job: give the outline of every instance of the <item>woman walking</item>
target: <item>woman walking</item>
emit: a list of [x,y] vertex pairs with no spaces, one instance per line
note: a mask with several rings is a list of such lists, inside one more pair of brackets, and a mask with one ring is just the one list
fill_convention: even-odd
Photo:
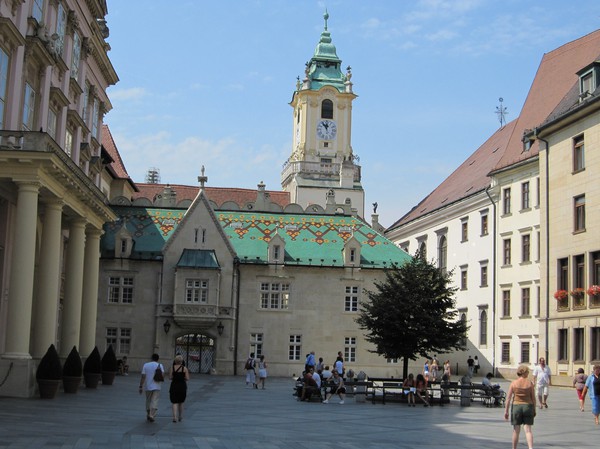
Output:
[[183,358],[181,355],[177,355],[174,360],[170,373],[170,377],[171,383],[169,392],[172,405],[173,418],[173,422],[182,421],[183,415],[184,404],[187,392],[187,382],[189,379],[189,370],[183,365]]
[[584,372],[583,368],[579,368],[577,373],[574,377],[573,382],[573,386],[576,390],[579,399],[580,411],[584,413],[584,403],[585,399],[582,393],[588,376]]
[[536,414],[536,408],[535,389],[533,383],[528,379],[529,373],[529,368],[523,365],[518,368],[517,373],[518,378],[511,383],[509,389],[506,401],[505,416],[505,420],[508,420],[510,408],[512,404],[512,410],[510,414],[513,427],[512,444],[513,449],[517,448],[520,433],[521,425],[523,425],[525,430],[527,442],[529,449],[533,449],[533,435],[531,427],[534,423],[534,418]]
[[259,358],[258,369],[259,367],[259,385],[261,385],[261,389],[265,389],[265,381],[267,377],[267,364],[265,360],[265,356],[261,355]]
[[592,413],[594,416],[596,425],[599,425],[600,405],[600,365],[594,365],[592,375],[588,376],[584,388],[582,392],[583,400],[585,400],[585,397],[588,391],[590,392],[590,398],[592,405]]

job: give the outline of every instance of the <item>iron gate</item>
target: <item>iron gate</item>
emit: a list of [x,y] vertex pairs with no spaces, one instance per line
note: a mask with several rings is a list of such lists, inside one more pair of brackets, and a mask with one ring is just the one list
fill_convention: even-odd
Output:
[[180,336],[176,339],[175,353],[182,356],[188,369],[191,373],[210,374],[214,361],[214,341],[211,337],[201,334],[193,333]]

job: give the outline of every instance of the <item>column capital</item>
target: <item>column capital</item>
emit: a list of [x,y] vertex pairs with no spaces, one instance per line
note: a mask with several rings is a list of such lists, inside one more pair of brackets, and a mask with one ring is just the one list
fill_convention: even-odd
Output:
[[42,186],[41,182],[33,180],[16,180],[15,183],[18,187],[19,191],[39,192],[39,190]]
[[100,238],[104,233],[104,231],[103,230],[92,227],[87,227],[86,230],[86,236]]

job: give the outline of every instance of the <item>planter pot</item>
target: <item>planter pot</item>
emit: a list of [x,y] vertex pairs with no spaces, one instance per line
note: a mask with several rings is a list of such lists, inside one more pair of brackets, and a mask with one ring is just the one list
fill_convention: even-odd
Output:
[[103,371],[101,375],[102,379],[102,384],[105,385],[112,385],[114,381],[116,375],[116,371]]
[[59,380],[37,379],[40,394],[40,398],[45,399],[53,399],[56,395],[58,391],[61,381]]
[[77,393],[78,388],[81,383],[81,377],[79,376],[63,376],[63,388],[65,393],[69,393],[73,394]]
[[101,379],[101,374],[99,373],[84,373],[84,380],[86,388],[89,388],[96,389]]

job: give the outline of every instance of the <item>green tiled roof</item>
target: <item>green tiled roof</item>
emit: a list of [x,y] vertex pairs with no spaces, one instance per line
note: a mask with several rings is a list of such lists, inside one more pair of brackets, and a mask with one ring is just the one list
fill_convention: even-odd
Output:
[[394,262],[400,264],[410,259],[409,255],[372,229],[358,218],[349,216],[299,215],[268,213],[253,213],[216,211],[217,217],[242,263],[267,263],[267,255],[268,243],[275,235],[279,235],[285,242],[285,264],[337,266],[343,266],[343,250],[345,242],[354,237],[361,245],[361,266],[367,268],[384,268]]

